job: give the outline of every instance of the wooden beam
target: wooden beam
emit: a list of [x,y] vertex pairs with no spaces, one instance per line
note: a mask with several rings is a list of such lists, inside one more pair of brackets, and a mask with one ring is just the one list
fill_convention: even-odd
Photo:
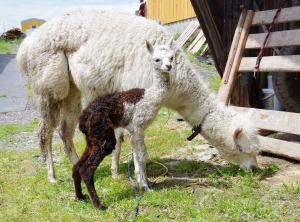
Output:
[[218,0],[214,1],[210,0],[210,2],[206,0],[191,0],[192,5],[194,9],[198,19],[200,23],[211,52],[213,56],[216,68],[221,76],[223,75],[224,68],[226,63],[226,59],[221,52],[223,52],[224,46],[223,48],[222,40],[220,37],[220,31],[216,25],[215,26],[214,20],[215,18],[220,20],[218,16],[215,15],[217,14],[211,14],[210,12],[211,2],[219,2]]
[[254,15],[254,11],[249,10],[247,13],[243,26],[243,15],[241,15],[234,37],[233,44],[232,42],[233,47],[230,48],[230,50],[224,73],[220,87],[218,93],[217,97],[218,95],[219,100],[227,104],[233,88],[236,75],[242,56],[243,50],[245,46],[247,37],[250,27],[251,22]]
[[[266,56],[262,58],[260,64],[259,68],[259,72],[299,72],[300,70],[300,55],[290,55],[288,56]],[[243,57],[241,60],[239,69],[237,70],[240,72],[253,72],[253,67],[255,66],[257,58],[255,57]]]
[[[279,13],[277,18],[274,24],[291,22],[299,21],[300,19],[300,6],[296,6],[296,7],[283,8]],[[252,24],[254,26],[262,25],[271,24],[274,16],[277,10],[276,8],[275,10],[271,10],[256,12],[253,19]]]
[[197,43],[191,50],[192,53],[197,53],[199,51],[203,44],[205,44],[206,40],[204,36],[202,36],[204,37],[197,42]]
[[258,136],[260,142],[261,150],[261,151],[292,159],[300,161],[300,144],[295,143],[266,137],[260,136]]
[[200,31],[193,41],[189,46],[187,49],[187,51],[191,51],[194,46],[203,38],[205,38],[203,33],[202,28]]
[[263,109],[245,108],[241,107],[231,106],[234,110],[240,113],[244,114],[248,113],[251,114],[250,117],[254,124],[257,128],[271,131],[282,132],[292,134],[300,135],[300,129],[299,125],[300,121],[300,115],[299,113],[295,113],[279,111],[267,110]]
[[[296,36],[300,36],[300,28],[296,30],[283,31],[277,32],[273,32],[271,33],[267,42],[264,48],[282,47],[287,46],[291,46],[300,45],[300,38],[295,38]],[[263,43],[266,36],[266,34],[265,33],[262,33],[258,34],[249,34],[248,37],[245,47],[245,49],[260,49]]]
[[199,20],[195,20],[191,22],[188,26],[183,32],[177,40],[177,44],[178,43],[181,48],[185,43],[195,32],[200,26],[199,22],[197,21]]

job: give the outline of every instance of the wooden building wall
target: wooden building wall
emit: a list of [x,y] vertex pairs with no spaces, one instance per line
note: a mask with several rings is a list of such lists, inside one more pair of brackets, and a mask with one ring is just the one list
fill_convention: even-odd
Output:
[[161,20],[162,24],[166,24],[178,21],[196,17],[195,11],[194,10],[191,4],[190,0],[148,0],[146,1],[147,7],[147,18],[153,20]]

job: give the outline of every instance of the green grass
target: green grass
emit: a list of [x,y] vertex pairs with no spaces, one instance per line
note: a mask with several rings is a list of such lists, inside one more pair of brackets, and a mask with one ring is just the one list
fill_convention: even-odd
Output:
[[34,130],[37,126],[38,125],[38,121],[37,119],[27,124],[12,124],[0,125],[0,140],[4,140],[8,138],[13,138],[13,135],[17,133],[24,132],[30,132]]
[[9,40],[0,39],[0,54],[12,54],[17,52],[16,47],[18,45],[20,45],[23,40],[23,39],[19,38],[21,39]]
[[216,67],[214,65],[210,65],[205,63],[200,62],[195,56],[193,53],[189,52],[186,53],[186,54],[189,60],[189,61],[198,66],[204,68],[208,70],[216,71]]
[[[146,131],[145,141],[149,155],[147,171],[151,180],[158,178],[158,183],[152,188],[152,192],[143,192],[138,189],[139,205],[139,213],[136,221],[298,221],[300,217],[300,183],[277,186],[272,186],[262,180],[281,170],[276,164],[272,163],[254,173],[242,169],[233,164],[221,165],[222,160],[215,158],[207,162],[189,159],[201,151],[197,146],[205,144],[202,139],[196,138],[190,142],[185,139],[191,134],[191,130],[185,126],[173,127],[179,124],[174,120],[178,115],[166,109],[162,109],[154,122]],[[0,221],[124,221],[130,221],[135,203],[133,189],[127,177],[127,163],[129,157],[122,158],[118,178],[112,179],[110,172],[110,165],[111,157],[106,157],[97,170],[95,176],[95,186],[101,201],[105,205],[113,207],[107,211],[99,211],[94,209],[90,200],[80,202],[75,199],[73,183],[71,175],[72,166],[64,153],[62,142],[53,144],[54,161],[57,177],[63,181],[52,185],[48,180],[45,163],[40,160],[40,151],[37,146],[30,149],[20,149],[4,148],[3,144],[17,144],[16,138],[20,133],[37,131],[38,119],[26,124],[14,124],[0,125]],[[75,146],[80,156],[85,146],[84,137],[80,136],[75,138]],[[188,53],[189,60],[197,65],[212,70],[216,70],[214,66],[205,65],[197,60],[193,54]],[[220,77],[211,76],[210,85],[212,91],[217,91],[220,83]],[[122,155],[129,154],[131,145],[126,137],[122,147]],[[30,98],[32,95],[31,84],[27,83],[27,88]],[[162,176],[167,170],[158,163],[163,163],[168,169],[167,175]],[[84,192],[87,193],[85,185],[82,184]],[[131,172],[134,176],[132,163]]]
[[[214,159],[208,162],[186,159],[185,152],[181,152],[178,158],[164,157],[179,152],[180,149],[192,147],[188,152],[202,152],[192,148],[194,146],[205,143],[199,139],[193,143],[186,141],[186,137],[192,132],[183,126],[171,131],[167,129],[178,124],[174,119],[178,115],[166,109],[162,109],[155,121],[146,131],[146,142],[150,159],[146,169],[151,179],[159,177],[157,185],[149,193],[138,190],[139,204],[139,211],[137,221],[297,221],[300,216],[300,183],[292,185],[286,184],[274,187],[262,181],[262,179],[280,170],[276,164],[271,164],[254,173],[243,170],[232,164],[221,166],[218,159]],[[55,143],[53,147],[54,153],[54,161],[58,178],[64,181],[53,184],[48,182],[45,163],[39,160],[40,150],[36,147],[24,150],[17,150],[0,148],[0,221],[130,221],[135,202],[133,191],[127,176],[127,157],[122,160],[118,179],[112,179],[110,172],[110,157],[106,157],[97,170],[95,176],[95,185],[102,203],[113,208],[107,211],[99,211],[94,209],[91,201],[75,201],[73,183],[71,175],[71,165],[62,148],[62,143]],[[14,143],[14,136],[20,132],[37,130],[37,120],[27,124],[12,124],[0,126],[0,141],[8,143]],[[81,136],[75,138],[76,151],[81,155],[85,142]],[[129,154],[130,146],[129,141],[126,137],[121,155]],[[165,172],[164,168],[154,161],[159,161],[168,167],[168,175],[158,177]],[[85,194],[87,188],[82,183]],[[133,164],[130,172],[133,174]]]
[[222,80],[220,76],[210,76],[209,78],[210,86],[210,90],[213,92],[217,93],[218,91]]

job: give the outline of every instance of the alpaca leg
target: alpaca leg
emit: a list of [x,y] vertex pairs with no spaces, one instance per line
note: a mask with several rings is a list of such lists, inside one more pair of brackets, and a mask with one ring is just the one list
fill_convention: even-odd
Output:
[[56,182],[55,170],[54,170],[52,154],[52,140],[53,132],[55,128],[58,124],[59,118],[59,104],[54,102],[49,99],[43,98],[39,98],[39,103],[40,121],[39,123],[38,132],[40,141],[40,145],[43,156],[46,161],[48,174],[48,179],[49,177],[50,182]]
[[110,141],[106,140],[102,142],[101,141],[102,145],[93,150],[86,162],[82,166],[79,171],[80,174],[82,179],[85,183],[95,208],[103,210],[107,209],[107,207],[103,206],[100,202],[99,198],[95,189],[94,182],[94,173],[96,169],[105,157],[111,153],[115,147],[116,142],[115,142],[115,138],[113,138],[114,141]]
[[148,156],[148,155],[144,141],[144,133],[140,133],[138,134],[134,134],[132,137],[133,148],[134,156],[135,170],[135,174],[141,190],[148,191],[149,187],[153,186],[153,182],[152,184],[148,179],[146,171],[146,163]]
[[86,147],[81,157],[73,167],[72,172],[72,176],[74,181],[75,193],[76,198],[81,199],[85,199],[89,196],[83,194],[82,192],[81,181],[82,179],[80,175],[79,171],[82,166],[87,160],[90,154],[90,148],[88,147]]
[[120,156],[121,150],[121,143],[123,139],[123,135],[124,129],[122,128],[117,128],[115,131],[115,135],[117,143],[116,142],[116,146],[113,152],[112,153],[112,158],[111,173],[113,178],[116,178],[118,173],[119,165]]
[[74,147],[73,141],[74,133],[76,126],[78,122],[78,118],[82,108],[81,105],[81,94],[80,92],[75,85],[71,82],[70,83],[70,88],[68,96],[63,100],[63,105],[61,109],[61,120],[59,128],[59,134],[64,143],[64,149],[71,163],[74,164],[78,161],[78,156]]
[[93,133],[90,135],[86,135],[87,144],[94,144],[94,147],[92,147],[90,154],[88,158],[79,170],[82,179],[85,183],[95,208],[104,210],[108,207],[101,205],[100,201],[96,192],[94,185],[94,173],[96,169],[105,157],[106,156],[112,153],[116,145],[116,141],[113,126],[112,124],[108,122],[103,124],[98,124],[90,130],[92,130],[98,134]]

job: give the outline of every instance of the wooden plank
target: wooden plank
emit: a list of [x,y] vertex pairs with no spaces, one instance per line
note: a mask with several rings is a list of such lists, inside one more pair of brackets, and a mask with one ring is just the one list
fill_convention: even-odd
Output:
[[[219,74],[221,75],[223,74],[226,63],[226,58],[222,52],[223,52],[224,48],[222,34],[222,33],[224,33],[219,30],[221,26],[215,24],[218,24],[214,21],[217,20],[221,20],[216,15],[215,13],[211,14],[211,7],[212,7],[211,3],[212,1],[202,0],[190,0],[196,13],[198,19],[202,27],[201,27],[203,31],[207,41],[209,47],[214,59],[215,65],[217,69]],[[218,4],[216,4],[216,8],[222,10],[222,6],[221,8]],[[214,2],[216,2],[216,0],[213,1]]]
[[[282,23],[291,22],[300,21],[300,6],[295,6],[297,7],[284,8],[282,9],[277,18],[275,22],[275,24]],[[253,19],[252,24],[254,26],[262,25],[271,24],[274,16],[277,10],[276,8],[275,10],[271,10],[256,12]]]
[[[300,55],[291,55],[287,56],[264,56],[261,60],[259,68],[259,72],[299,72],[300,70]],[[241,72],[253,72],[253,67],[255,66],[257,58],[255,57],[243,57],[240,63],[240,65],[238,71]]]
[[208,44],[206,44],[203,50],[200,55],[201,56],[202,56],[207,52],[209,48],[208,49]]
[[292,159],[300,161],[300,144],[276,139],[268,138],[269,137],[258,136],[260,142],[261,150],[261,151]]
[[[286,46],[291,46],[300,45],[300,38],[295,38],[295,36],[300,36],[300,29],[296,29],[298,30],[294,30],[275,32],[271,32],[271,33],[267,42],[265,46],[265,48],[281,47]],[[245,47],[245,49],[260,49],[263,43],[266,36],[266,34],[264,33],[261,33],[257,34],[249,34],[248,37]]]
[[248,113],[249,116],[257,128],[272,131],[287,133],[293,134],[300,135],[300,129],[299,125],[300,121],[300,115],[299,113],[295,113],[279,111],[267,110],[263,109],[245,108],[241,107],[231,106],[235,111],[244,114]]
[[183,46],[187,40],[191,37],[200,26],[199,22],[196,19],[194,22],[193,20],[191,27],[188,28],[186,33],[183,35],[183,39],[181,40],[180,45]]
[[191,50],[192,53],[197,53],[199,51],[203,44],[205,44],[206,40],[204,36],[202,36],[204,37],[197,42],[197,43]]
[[[228,61],[233,60],[232,63],[227,61],[224,73],[220,87],[218,93],[217,97],[218,95],[219,100],[227,104],[231,94],[234,84],[234,82],[236,75],[242,56],[243,51],[246,43],[246,37],[248,34],[252,20],[254,15],[254,11],[249,10],[247,13],[245,21],[243,26],[242,28],[242,14],[241,16],[237,27],[241,27],[236,29],[232,45],[235,46],[235,43],[237,43],[237,47],[231,47],[229,52]],[[227,77],[227,73],[228,75],[228,80]],[[240,37],[238,37],[239,35],[240,33]]]
[[183,32],[177,40],[177,44],[178,43],[181,48],[184,44],[191,36],[197,29],[200,25],[198,21],[199,20],[195,20],[193,21],[189,24],[189,25]]
[[[256,12],[260,11],[259,10],[259,8],[257,4],[256,5],[256,1],[253,1],[253,5]],[[268,33],[268,29],[266,25],[261,25],[262,30],[263,28],[264,33]],[[280,54],[280,50],[278,48],[274,48],[274,50],[278,56]]]
[[199,33],[200,34],[198,34],[191,44],[189,46],[187,49],[187,51],[190,51],[201,39],[202,38],[204,37],[203,31],[201,29]]

